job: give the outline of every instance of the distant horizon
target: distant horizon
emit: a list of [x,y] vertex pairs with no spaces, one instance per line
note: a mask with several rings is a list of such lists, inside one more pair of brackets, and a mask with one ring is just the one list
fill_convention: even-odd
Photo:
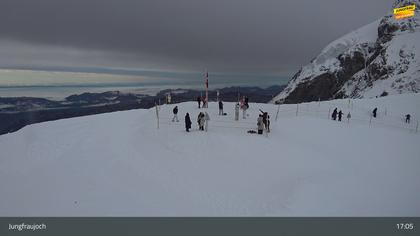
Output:
[[[151,70],[133,70],[106,68],[89,68],[75,68],[65,71],[63,67],[61,70],[49,68],[40,69],[16,68],[8,69],[0,68],[0,97],[19,97],[24,96],[60,99],[70,95],[86,92],[103,92],[110,91],[133,92],[150,95],[153,95],[162,90],[167,89],[195,89],[204,88],[204,73],[188,72],[174,72]],[[244,87],[255,87],[266,88],[275,85],[285,85],[290,80],[290,76],[256,74],[231,74],[215,73],[209,72],[210,89],[216,89],[233,86]]]

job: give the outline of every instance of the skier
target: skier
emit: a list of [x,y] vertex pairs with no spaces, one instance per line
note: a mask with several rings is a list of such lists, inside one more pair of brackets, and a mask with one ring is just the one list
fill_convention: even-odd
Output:
[[198,106],[199,110],[201,107],[201,97],[199,96],[197,98]]
[[350,111],[347,115],[347,116],[348,124],[351,117]]
[[240,106],[238,102],[235,106],[235,120],[238,121],[239,119],[239,108]]
[[208,114],[206,111],[204,115],[205,125],[205,130],[207,133],[208,129],[208,125],[210,118],[209,114]]
[[338,121],[341,121],[343,113],[341,110],[338,112]]
[[373,117],[376,118],[377,116],[377,108],[374,108],[374,110],[372,112]]
[[219,102],[219,115],[223,115],[223,103],[220,99]]
[[258,134],[263,134],[264,125],[263,122],[263,118],[261,114],[260,114],[257,120],[257,124]]
[[178,108],[176,105],[173,110],[173,114],[174,114],[172,121],[173,123],[176,119],[177,122],[179,122],[177,114],[178,112]]
[[336,107],[333,111],[332,115],[332,119],[335,120],[336,120],[337,116],[337,109]]
[[405,121],[406,123],[410,123],[410,120],[411,116],[412,115],[408,114],[404,117],[406,117]]
[[270,117],[271,116],[267,115],[267,131],[269,134],[270,130]]
[[186,133],[187,132],[189,132],[189,130],[191,127],[192,122],[191,121],[189,114],[190,113],[186,113],[185,120]]

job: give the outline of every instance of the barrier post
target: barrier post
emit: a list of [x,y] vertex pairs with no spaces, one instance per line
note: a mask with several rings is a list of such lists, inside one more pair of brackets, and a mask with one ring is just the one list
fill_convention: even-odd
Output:
[[296,108],[296,116],[298,116],[298,111],[299,107],[297,106],[300,104],[295,104],[297,105]]
[[159,129],[159,113],[157,104],[155,103],[156,112],[157,122],[157,129]]
[[276,114],[275,121],[277,121],[279,112],[280,105],[279,103]]

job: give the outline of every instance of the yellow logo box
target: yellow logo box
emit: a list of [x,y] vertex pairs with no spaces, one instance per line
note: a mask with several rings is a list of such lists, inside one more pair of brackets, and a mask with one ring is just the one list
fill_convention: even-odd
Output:
[[395,19],[397,19],[397,20],[406,18],[413,17],[414,15],[414,11],[410,11],[406,12],[397,14],[394,15]]
[[394,14],[404,14],[404,12],[413,11],[416,9],[416,5],[410,5],[408,6],[407,6],[399,8],[395,8],[394,10]]

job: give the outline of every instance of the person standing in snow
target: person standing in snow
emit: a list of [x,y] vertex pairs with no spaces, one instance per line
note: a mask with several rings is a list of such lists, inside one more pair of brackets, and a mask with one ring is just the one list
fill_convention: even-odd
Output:
[[258,134],[263,134],[264,124],[263,122],[263,118],[261,114],[260,114],[258,118],[257,119],[257,126]]
[[198,106],[199,110],[201,107],[201,97],[199,96],[197,98]]
[[374,108],[374,110],[372,112],[373,117],[376,118],[377,116],[377,108]]
[[177,122],[179,122],[177,114],[178,112],[178,108],[176,105],[173,110],[173,114],[174,114],[172,121],[173,123],[176,119]]
[[347,118],[348,124],[350,119],[351,119],[351,116],[350,111],[347,115]]
[[223,115],[223,103],[220,99],[219,101],[219,105],[218,103],[219,107],[219,115]]
[[200,121],[202,113],[201,111],[198,115],[197,120],[197,122],[200,130]]
[[239,108],[240,106],[238,102],[235,106],[235,120],[238,121],[239,119]]
[[341,121],[343,113],[341,110],[338,112],[338,121]]
[[191,121],[189,114],[190,113],[186,113],[185,118],[185,124],[186,132],[189,132],[189,130],[191,127],[192,122]]
[[262,114],[263,119],[263,123],[266,130],[270,130],[268,128],[268,121],[267,123],[268,119],[268,113],[263,111],[260,109],[259,109]]
[[332,115],[332,119],[335,120],[336,120],[337,116],[337,109],[336,107],[333,111]]
[[206,111],[204,115],[205,125],[205,130],[207,133],[208,129],[208,124],[210,120],[210,117],[208,113]]
[[405,121],[406,123],[410,123],[410,120],[411,116],[412,115],[408,114],[404,117],[406,117]]
[[204,116],[205,116],[203,112],[200,112],[197,119],[198,124],[199,128],[199,130],[204,130],[205,119]]
[[242,107],[243,113],[243,119],[246,119],[246,112],[249,106],[247,102],[248,100],[248,98],[244,96],[243,99]]
[[167,104],[171,104],[171,95],[169,92],[167,95]]

